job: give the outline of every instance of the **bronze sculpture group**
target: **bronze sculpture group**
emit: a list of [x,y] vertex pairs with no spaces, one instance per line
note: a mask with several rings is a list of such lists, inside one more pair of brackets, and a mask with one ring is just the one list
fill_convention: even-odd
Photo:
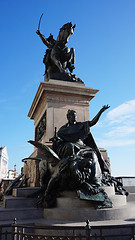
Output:
[[111,201],[107,197],[103,190],[102,185],[102,175],[104,172],[109,173],[109,170],[90,132],[90,127],[97,123],[101,115],[109,106],[107,105],[103,107],[93,119],[92,121],[81,122],[77,122],[77,113],[73,110],[68,110],[67,115],[68,120],[67,124],[61,127],[50,140],[53,142],[52,149],[36,141],[28,141],[33,145],[40,149],[45,156],[45,160],[40,161],[40,171],[42,194],[42,199],[47,206],[51,207],[54,203],[57,196],[63,191],[68,190],[77,191],[81,196],[83,193],[83,198],[86,198],[90,200],[96,195],[94,200],[101,203],[97,205],[111,207],[112,205]]

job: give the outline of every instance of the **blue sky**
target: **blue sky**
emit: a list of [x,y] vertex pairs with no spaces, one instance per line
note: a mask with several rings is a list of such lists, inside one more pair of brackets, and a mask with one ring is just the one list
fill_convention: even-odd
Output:
[[90,103],[90,120],[104,104],[109,104],[110,108],[102,116],[99,123],[91,129],[93,135],[98,145],[107,149],[111,162],[113,176],[135,176],[135,65],[135,0],[74,0],[64,1],[26,0],[21,1],[13,0],[0,1],[0,27],[1,31],[0,44],[1,49],[0,66],[0,76],[1,80],[0,97],[0,143],[7,146],[9,158],[9,169],[13,169],[15,163],[19,172],[22,165],[21,159],[29,156],[32,152],[34,148],[26,142],[30,139],[34,139],[34,123],[27,116],[29,110],[34,97],[40,83],[43,79],[44,67],[42,60],[46,49],[36,34],[39,19],[42,12],[44,13],[41,24],[41,31],[47,38],[51,32],[56,39],[60,27],[71,20],[76,26],[74,34],[69,40],[68,47],[75,47],[76,61],[74,73],[84,80],[86,86],[101,90]]

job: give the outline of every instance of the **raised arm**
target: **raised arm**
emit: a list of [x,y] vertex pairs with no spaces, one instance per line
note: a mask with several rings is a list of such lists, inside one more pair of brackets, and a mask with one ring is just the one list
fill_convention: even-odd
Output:
[[50,44],[50,42],[46,39],[44,35],[41,34],[40,29],[41,20],[43,15],[43,12],[40,17],[39,23],[38,26],[38,30],[36,31],[37,35],[39,35],[40,38],[45,45],[49,48],[51,47]]
[[90,127],[96,124],[98,121],[102,113],[110,107],[109,105],[104,105],[97,114],[90,122],[89,120],[89,125]]
[[36,31],[37,35],[39,35],[40,38],[45,45],[49,48],[50,48],[50,44],[51,46],[50,41],[49,43],[43,34],[41,34],[40,30],[38,30]]

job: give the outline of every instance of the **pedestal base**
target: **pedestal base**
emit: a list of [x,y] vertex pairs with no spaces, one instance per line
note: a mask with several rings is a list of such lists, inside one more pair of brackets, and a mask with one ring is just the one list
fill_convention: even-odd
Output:
[[115,195],[114,187],[104,187],[105,192],[107,193],[113,204],[113,208],[99,209],[94,209],[92,202],[93,201],[81,200],[80,200],[75,192],[63,192],[62,196],[58,198],[57,199],[57,208],[49,209],[44,209],[44,218],[47,220],[51,220],[70,221],[74,221],[78,222],[81,221],[85,221],[88,219],[91,221],[100,221],[109,220],[122,219],[133,216],[132,208],[133,206],[130,208],[126,201],[126,196],[124,195]]

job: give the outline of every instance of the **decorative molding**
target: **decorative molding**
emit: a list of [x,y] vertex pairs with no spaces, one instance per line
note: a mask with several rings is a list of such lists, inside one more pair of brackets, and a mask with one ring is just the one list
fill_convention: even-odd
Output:
[[75,97],[63,96],[65,95],[61,96],[55,95],[54,94],[50,94],[49,96],[48,94],[47,100],[51,102],[56,102],[54,103],[59,102],[63,103],[63,102],[65,103],[80,104],[84,105],[82,104],[86,105],[89,105],[89,100],[83,99],[82,101],[82,98]]

